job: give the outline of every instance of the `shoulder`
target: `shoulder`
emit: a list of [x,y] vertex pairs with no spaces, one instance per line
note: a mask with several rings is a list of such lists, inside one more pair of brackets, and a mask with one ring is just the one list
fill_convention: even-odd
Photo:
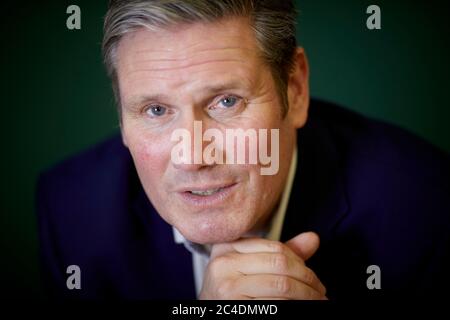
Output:
[[64,194],[74,194],[104,185],[106,186],[122,175],[127,173],[130,170],[131,158],[128,151],[121,141],[120,135],[116,134],[108,139],[97,144],[57,164],[41,173],[38,180],[38,188],[42,188],[52,193],[56,196]]
[[[53,226],[72,226],[74,230],[86,230],[85,225],[88,221],[90,226],[95,225],[94,221],[104,221],[106,226],[109,220],[115,219],[126,210],[130,198],[130,194],[140,185],[136,183],[137,177],[131,156],[122,142],[120,135],[116,135],[48,169],[39,176],[36,189],[36,206],[39,223],[52,220]],[[93,230],[93,235],[97,231]]]
[[[365,186],[374,188],[389,185],[402,185],[411,191],[413,186],[432,188],[450,188],[450,158],[448,154],[417,136],[397,126],[373,119],[330,103],[315,100],[312,105],[311,114],[312,121],[325,130],[336,151],[338,164],[345,175],[348,183],[360,183],[360,188]],[[414,182],[411,186],[408,182]]]

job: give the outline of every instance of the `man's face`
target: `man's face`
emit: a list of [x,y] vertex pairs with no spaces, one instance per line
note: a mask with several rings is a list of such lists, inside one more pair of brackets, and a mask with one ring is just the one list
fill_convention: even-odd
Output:
[[[296,127],[300,127],[299,112],[290,112],[283,118],[279,97],[269,68],[258,54],[258,50],[254,34],[246,19],[233,18],[214,23],[182,25],[155,32],[144,29],[128,34],[120,41],[117,53],[117,68],[122,108],[122,129],[123,139],[130,151],[145,192],[160,215],[170,224],[174,225],[187,239],[199,243],[214,243],[234,240],[251,231],[256,231],[265,223],[276,208],[285,184],[296,139]],[[225,129],[270,129],[279,129],[279,169],[276,175],[261,175],[261,164],[175,164],[171,158],[172,148],[178,143],[171,140],[172,132],[177,129],[187,129],[194,136],[193,121],[202,121],[203,131],[214,127],[225,134]],[[196,191],[207,191],[201,195]],[[268,144],[270,151],[270,138]]]

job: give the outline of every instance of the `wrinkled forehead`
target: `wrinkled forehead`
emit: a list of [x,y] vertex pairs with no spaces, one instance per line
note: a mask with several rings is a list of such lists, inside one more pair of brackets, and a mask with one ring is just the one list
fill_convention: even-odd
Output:
[[165,71],[176,65],[180,67],[184,65],[193,65],[211,60],[244,60],[249,63],[258,58],[259,51],[256,42],[255,35],[247,18],[232,18],[210,23],[204,23],[200,22],[187,24],[181,24],[162,29],[151,29],[141,28],[124,36],[119,43],[116,54],[116,60],[118,73],[133,71],[145,64],[145,69],[156,71]]

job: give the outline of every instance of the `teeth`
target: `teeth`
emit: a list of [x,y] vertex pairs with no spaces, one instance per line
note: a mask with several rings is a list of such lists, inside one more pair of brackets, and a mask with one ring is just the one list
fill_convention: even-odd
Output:
[[195,190],[189,192],[195,195],[206,196],[207,196],[211,195],[223,189],[221,188],[216,188],[218,189],[214,189],[202,191],[197,191]]

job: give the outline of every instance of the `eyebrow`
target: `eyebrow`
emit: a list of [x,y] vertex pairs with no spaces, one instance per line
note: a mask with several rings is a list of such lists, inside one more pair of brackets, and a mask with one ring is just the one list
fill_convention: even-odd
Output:
[[232,89],[240,89],[245,88],[243,89],[248,89],[250,88],[250,84],[246,81],[240,81],[235,80],[227,82],[226,82],[213,85],[206,85],[203,90],[203,91],[208,93],[211,94],[217,93]]
[[[243,88],[249,91],[250,87],[250,83],[247,81],[240,81],[234,80],[232,81],[210,85],[209,84],[202,88],[202,92],[206,95],[213,95],[221,92],[225,92],[228,90],[237,89],[241,89]],[[154,101],[162,102],[170,99],[170,95],[160,94],[142,94],[144,95],[139,95],[130,99],[130,101],[125,104],[125,107],[134,108],[143,104],[147,102]]]
[[145,95],[141,95],[131,98],[129,102],[128,102],[123,105],[127,108],[132,108],[130,109],[136,108],[146,102],[155,101],[162,101],[167,100],[168,96],[160,94],[156,94],[152,95],[144,94]]

